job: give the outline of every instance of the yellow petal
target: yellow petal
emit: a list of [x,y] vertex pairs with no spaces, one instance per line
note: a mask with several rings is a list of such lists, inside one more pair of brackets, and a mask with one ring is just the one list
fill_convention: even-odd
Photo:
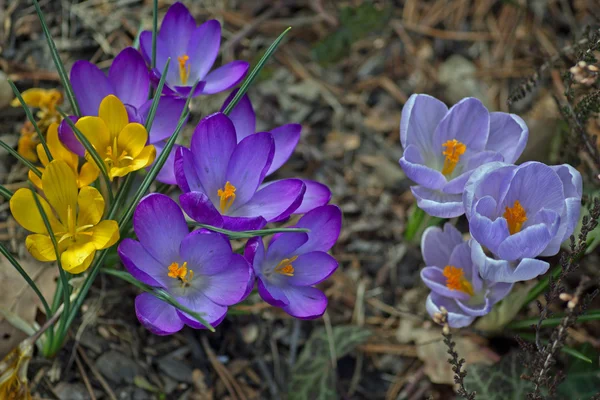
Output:
[[99,108],[99,117],[104,120],[110,132],[111,138],[114,138],[129,122],[126,109],[122,102],[114,95],[107,95],[102,101]]
[[143,149],[134,160],[131,165],[134,170],[138,170],[145,167],[149,166],[154,162],[156,155],[156,150],[153,145],[149,145],[143,148]]
[[19,138],[18,143],[17,152],[22,156],[29,161],[34,162],[38,161],[38,157],[36,153],[36,147],[39,142],[36,135],[30,132],[24,132],[23,129]]
[[89,185],[96,180],[99,174],[99,170],[95,162],[91,161],[92,162],[85,162],[82,166],[79,173],[78,182],[78,186],[81,188]]
[[[53,158],[65,161],[75,172],[78,166],[79,158],[76,154],[67,149],[62,143],[59,138],[58,131],[58,123],[53,123],[48,127],[47,134],[47,144],[51,154]],[[47,163],[47,158],[45,163],[40,155],[40,159],[45,166]],[[38,148],[38,156],[39,154],[39,148],[41,145]],[[43,151],[43,147],[41,150]],[[45,151],[44,154],[45,157]]]
[[79,271],[86,262],[88,258],[94,254],[96,249],[93,243],[89,241],[85,242],[81,242],[77,241],[69,246],[61,255],[61,262],[64,270],[71,273],[77,273],[71,271]]
[[40,234],[27,235],[25,243],[27,249],[34,258],[40,261],[47,262],[56,261],[56,254],[53,245],[52,241],[48,235]]
[[135,170],[133,168],[130,164],[129,166],[121,167],[112,167],[108,172],[109,177],[111,181],[116,177],[121,177],[125,176],[131,172]]
[[91,241],[95,246],[97,250],[105,249],[115,244],[119,239],[119,228],[117,222],[112,220],[106,220],[102,221],[91,229],[92,234]]
[[148,134],[144,126],[138,123],[130,123],[132,124],[127,124],[119,134],[117,140],[117,145],[119,154],[126,150],[127,155],[136,158],[146,145],[148,138]]
[[[41,178],[39,177],[34,173],[30,170],[28,172],[28,177],[31,182],[38,188],[41,190],[43,189]],[[38,169],[43,175],[44,168],[38,167]]]
[[107,148],[111,143],[109,130],[105,122],[101,118],[89,116],[79,119],[75,125],[89,141],[103,159],[105,157]]
[[[10,207],[12,215],[19,224],[26,229],[33,232],[43,234],[48,234],[43,219],[39,212],[31,190],[26,188],[21,188],[15,192],[10,201]],[[63,230],[61,225],[55,216],[52,209],[46,200],[38,195],[38,199],[47,216],[53,231],[57,232]]]
[[74,268],[69,271],[68,272],[74,275],[76,275],[85,272],[89,267],[94,258],[96,251],[93,251],[84,261],[82,264],[77,267]]
[[53,160],[46,168],[42,176],[42,184],[44,189],[44,193],[48,201],[57,213],[63,225],[68,225],[69,215],[74,218],[76,210],[78,192],[77,187],[76,178],[71,168],[63,160]]
[[[27,105],[31,107],[39,108],[43,101],[46,96],[46,90],[38,88],[31,88],[21,93],[22,98]],[[16,107],[21,104],[17,98],[11,101],[11,106]]]
[[86,225],[96,225],[101,220],[103,213],[104,215],[105,202],[102,196],[98,190],[92,187],[87,186],[80,189],[78,201],[79,210],[77,220],[77,226],[80,227]]

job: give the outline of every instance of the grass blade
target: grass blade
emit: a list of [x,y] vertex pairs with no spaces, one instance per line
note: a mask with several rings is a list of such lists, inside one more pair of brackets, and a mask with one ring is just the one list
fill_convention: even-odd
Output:
[[119,188],[115,200],[111,206],[107,215],[106,219],[113,220],[118,211],[118,207],[119,208],[126,198],[134,179],[135,175],[134,173],[129,173]]
[[27,167],[39,177],[41,178],[42,174],[37,167],[23,157],[16,151],[11,147],[3,141],[0,140],[0,147],[4,148],[6,151],[16,158],[22,163],[27,166]]
[[153,99],[145,125],[147,132],[150,132],[155,116],[159,101],[162,93],[166,78],[171,59],[168,58],[164,69],[162,72],[161,78],[158,84],[156,92]]
[[301,228],[280,228],[266,229],[250,231],[233,231],[204,224],[193,223],[193,225],[201,227],[205,229],[220,233],[227,235],[231,239],[238,239],[251,238],[259,236],[261,237],[278,233],[300,232],[307,233],[311,231],[309,229]]
[[25,112],[28,119],[32,124],[38,136],[46,154],[48,161],[52,161],[53,158],[48,147],[45,139],[39,128],[35,119],[29,107],[25,102],[20,92],[13,82],[12,80],[8,79],[7,81],[11,87],[15,95],[21,104]]
[[43,13],[37,0],[33,0],[34,6],[39,19],[51,53],[54,63],[56,67],[62,84],[65,89],[65,94],[68,99],[73,111],[76,116],[81,116],[80,110],[67,74],[55,44],[53,40],[45,20]]
[[[574,357],[584,361],[591,364],[592,362],[593,361],[580,352],[572,348],[567,346],[562,346],[561,351]],[[536,339],[534,334],[520,334],[519,336],[523,339],[531,342],[535,342]],[[549,340],[541,340],[542,344],[547,344]]]
[[259,61],[244,81],[237,93],[229,104],[223,112],[224,114],[228,115],[247,91],[249,87],[253,81],[260,72],[266,63],[270,58],[275,51],[278,46],[285,36],[291,29],[289,26],[285,31],[281,33],[277,39],[271,44]]
[[10,200],[12,198],[13,194],[10,190],[1,185],[0,186],[0,195],[6,199],[6,200]]
[[153,0],[153,19],[152,42],[152,48],[151,69],[154,69],[156,66],[157,41],[158,27],[158,0]]
[[[540,318],[536,317],[517,321],[514,321],[507,325],[508,328],[513,329],[529,329],[532,325],[536,325]],[[577,317],[577,321],[581,322],[592,321],[600,320],[600,310],[590,310]],[[551,318],[546,319],[542,322],[541,326],[543,327],[558,326],[561,322],[565,315],[558,315],[558,316]]]

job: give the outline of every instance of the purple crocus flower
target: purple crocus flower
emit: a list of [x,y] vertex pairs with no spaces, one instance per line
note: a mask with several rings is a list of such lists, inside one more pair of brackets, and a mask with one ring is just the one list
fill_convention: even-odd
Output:
[[405,152],[399,162],[407,176],[419,185],[410,188],[417,200],[418,206],[431,215],[444,218],[458,217],[465,212],[462,202],[462,195],[465,184],[474,169],[484,164],[495,161],[514,163],[524,150],[528,136],[528,129],[524,121],[516,115],[498,112],[490,113],[477,98],[465,98],[448,110],[445,104],[431,96],[419,94],[411,96],[403,108],[400,129],[401,142]]
[[258,291],[263,300],[272,305],[281,308],[291,316],[302,319],[310,319],[319,317],[324,313],[327,306],[327,299],[323,292],[313,286],[327,279],[337,268],[338,262],[326,252],[336,243],[341,227],[341,210],[333,204],[316,208],[303,216],[295,227],[310,229],[310,233],[283,233],[273,238],[266,250],[260,237],[249,240],[245,250],[245,256],[252,265],[257,281]]
[[190,217],[198,222],[233,230],[247,230],[260,229],[268,222],[280,221],[289,217],[301,204],[307,186],[299,179],[286,179],[274,182],[263,188],[259,188],[272,162],[274,150],[273,135],[267,132],[261,132],[248,136],[237,144],[236,131],[232,122],[225,114],[217,113],[203,119],[198,125],[192,137],[190,149],[182,148],[178,149],[175,163],[177,183],[184,193],[180,197],[181,206]]
[[[249,67],[248,63],[244,61],[234,61],[224,65],[210,72],[219,52],[221,37],[221,26],[217,20],[210,20],[198,26],[187,8],[179,2],[170,7],[165,16],[157,36],[156,59],[156,67],[153,71],[153,80],[158,81],[169,57],[171,62],[165,81],[169,91],[186,98],[195,82],[200,81],[193,96],[204,94],[213,94],[230,89],[239,83],[244,77]],[[148,64],[152,61],[152,31],[143,31],[140,37],[141,52]]]
[[[108,76],[95,65],[87,61],[81,60],[76,62],[71,69],[70,78],[73,88],[82,116],[97,116],[101,101],[110,94],[117,96],[125,105],[128,114],[129,122],[145,123],[151,107],[152,99],[148,99],[150,84],[149,72],[143,59],[137,51],[131,47],[123,50],[115,58],[108,72]],[[155,146],[158,157],[164,148],[166,139],[172,135],[176,128],[185,105],[185,99],[169,96],[162,96],[159,100],[157,111],[151,128],[149,132],[149,143]],[[72,151],[81,156],[85,155],[85,150],[67,123],[63,121],[59,127],[59,136],[62,142]],[[173,167],[176,149],[173,149],[157,178],[162,183],[176,184]],[[72,122],[77,122],[77,117],[71,117]]]
[[[472,246],[472,256],[480,268],[480,273],[483,278],[498,282],[514,282],[528,280],[546,272],[550,264],[534,258],[540,256],[552,256],[558,253],[562,242],[572,234],[578,221],[580,211],[582,191],[582,179],[580,173],[569,165],[550,166],[537,162],[530,162],[517,166],[496,162],[484,166],[475,171],[466,184],[463,199],[471,235],[476,242]],[[494,258],[486,256],[484,248],[490,251]]]
[[[280,126],[269,131],[273,135],[274,143],[274,151],[273,160],[269,169],[266,175],[269,176],[282,166],[290,157],[298,143],[300,138],[302,125],[293,123]],[[228,115],[235,127],[237,139],[238,143],[245,138],[255,133],[256,125],[256,115],[254,109],[248,96],[244,95]],[[331,192],[327,186],[318,182],[310,180],[302,179],[305,184],[306,188],[302,203],[294,213],[299,214],[305,213],[317,207],[327,204],[331,197]],[[235,89],[222,105],[221,111],[224,111],[239,90]],[[272,182],[265,184],[264,187]]]
[[443,229],[438,227],[430,227],[423,233],[421,245],[423,257],[427,266],[421,271],[421,277],[424,282],[432,291],[428,297],[426,303],[427,312],[433,317],[443,307],[447,309],[449,326],[457,328],[467,326],[477,317],[485,315],[491,311],[493,305],[505,297],[510,291],[513,283],[497,283],[484,280],[480,277],[478,265],[472,261],[470,243],[463,241],[460,233],[453,225],[446,223]]
[[[219,324],[224,318],[227,312],[227,307],[240,301],[245,292],[250,275],[250,266],[243,256],[233,253],[229,240],[220,234],[199,230],[189,233],[185,217],[176,203],[167,196],[155,193],[147,195],[137,206],[133,219],[134,230],[138,240],[124,239],[118,247],[118,252],[125,267],[134,277],[145,284],[166,290],[182,305],[201,314],[204,319],[213,326]],[[205,328],[201,323],[189,315],[147,293],[143,293],[135,298],[136,314],[141,323],[152,332],[159,335],[166,335],[178,332],[185,324],[194,328]]]

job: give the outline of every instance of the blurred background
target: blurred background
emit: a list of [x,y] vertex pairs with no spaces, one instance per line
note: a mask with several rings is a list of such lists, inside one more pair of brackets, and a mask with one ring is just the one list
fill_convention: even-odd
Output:
[[[531,137],[523,159],[562,163],[567,129],[557,105],[565,90],[562,75],[577,62],[577,47],[586,26],[599,27],[600,2],[591,0],[407,0],[403,1],[267,0],[184,0],[199,23],[216,17],[223,25],[222,63],[241,58],[255,64],[274,39],[289,26],[293,28],[248,93],[258,114],[258,131],[293,122],[303,124],[302,138],[292,158],[278,173],[278,178],[300,176],[328,184],[344,214],[343,232],[333,252],[341,267],[323,286],[331,304],[322,320],[297,321],[254,297],[234,310],[213,334],[189,329],[170,337],[156,337],[141,327],[132,311],[136,289],[106,275],[99,278],[64,349],[56,360],[33,359],[29,374],[36,397],[47,399],[387,399],[453,399],[453,378],[440,332],[425,312],[424,302],[428,292],[418,277],[422,263],[418,242],[407,242],[402,237],[414,200],[398,161],[402,154],[398,133],[402,107],[412,93],[428,93],[451,105],[466,96],[478,97],[491,111],[515,112],[527,121]],[[122,48],[134,45],[139,32],[152,26],[152,1],[144,0],[39,1],[66,66],[85,58],[105,69]],[[14,80],[21,91],[31,87],[57,88],[60,82],[30,0],[0,0],[0,138],[15,147],[26,116],[22,109],[9,106],[13,96],[5,77]],[[492,364],[518,347],[511,332],[494,335],[493,340],[474,329],[455,334],[461,356],[469,363]],[[0,239],[18,254],[44,290],[53,292],[54,273],[34,262],[24,249],[24,233],[10,217],[6,201],[0,204]],[[0,262],[0,305],[32,321],[38,314],[37,303],[3,258]],[[26,185],[26,169],[0,149],[0,181],[12,190]],[[199,119],[219,109],[228,93],[194,99],[192,118],[182,137],[185,144]],[[5,354],[24,336],[0,318],[0,354]],[[589,343],[599,349],[599,325],[574,328],[576,344]],[[583,262],[581,270],[597,276],[597,254]],[[592,118],[586,128],[591,133],[600,132],[599,120]],[[160,0],[160,19],[172,2]],[[520,94],[528,81],[533,88],[523,99]],[[535,306],[523,312],[522,317],[537,315]]]

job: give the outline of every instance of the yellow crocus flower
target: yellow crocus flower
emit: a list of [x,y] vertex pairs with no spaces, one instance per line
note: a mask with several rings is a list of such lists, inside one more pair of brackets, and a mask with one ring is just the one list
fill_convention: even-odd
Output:
[[[49,150],[54,160],[64,160],[76,176],[77,184],[79,188],[90,185],[98,177],[99,171],[94,161],[86,161],[79,170],[79,156],[66,148],[61,142],[58,135],[58,123],[53,123],[48,128],[46,141]],[[50,163],[42,144],[37,144],[37,156],[44,167]],[[42,180],[30,170],[28,174],[30,180],[39,188],[43,190]],[[38,168],[43,174],[44,168]]]
[[18,142],[17,152],[22,156],[29,161],[33,162],[37,162],[38,158],[36,152],[36,147],[40,142],[37,134],[34,129],[33,125],[27,120],[23,125],[20,132],[20,136]]
[[7,355],[0,362],[0,399],[11,400],[31,400],[27,376],[27,371],[33,351],[33,344],[30,339],[26,339],[16,348]]
[[146,144],[148,140],[148,133],[143,125],[136,123],[129,123],[127,112],[122,102],[115,95],[109,95],[102,100],[99,109],[98,117],[90,116],[79,119],[76,126],[90,142],[104,161],[110,179],[124,176],[131,172],[147,167],[155,160],[156,152],[154,146]]
[[[111,220],[101,220],[105,206],[104,199],[97,189],[87,186],[78,191],[75,175],[72,168],[63,160],[54,160],[46,166],[41,178],[45,197],[39,196],[38,199],[47,216],[58,245],[60,257],[63,269],[73,274],[84,272],[90,265],[97,250],[105,249],[116,243],[119,238],[118,222]],[[15,220],[27,230],[35,233],[26,237],[26,247],[36,260],[51,262],[56,260],[56,254],[50,237],[30,189],[22,188],[15,192],[10,201],[10,209]]]
[[[59,122],[61,118],[55,107],[63,102],[63,95],[58,89],[50,89],[32,88],[23,92],[21,95],[24,101],[29,107],[38,108],[39,110],[37,117],[41,120],[37,123],[42,132],[53,122]],[[13,99],[11,103],[12,107],[17,107],[21,105],[18,99]]]

